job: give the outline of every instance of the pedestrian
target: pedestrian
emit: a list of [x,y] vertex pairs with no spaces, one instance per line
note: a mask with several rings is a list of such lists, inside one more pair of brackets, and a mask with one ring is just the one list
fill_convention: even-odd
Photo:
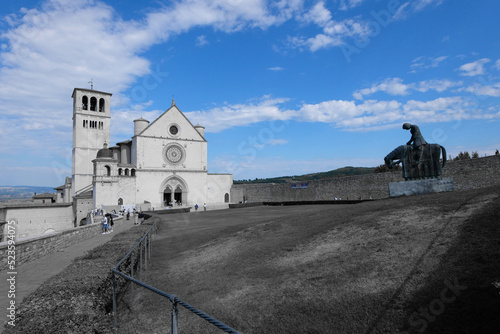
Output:
[[103,216],[102,220],[103,228],[103,233],[101,234],[107,234],[108,232],[108,227],[107,220],[106,216]]
[[204,211],[206,211],[207,205],[206,207],[206,203],[203,204],[204,208]]
[[195,210],[196,212],[198,208],[198,204],[195,204]]
[[129,220],[130,214],[130,210],[128,209],[126,217],[127,217],[127,220]]
[[113,232],[114,222],[112,215],[109,216],[110,224],[110,232]]

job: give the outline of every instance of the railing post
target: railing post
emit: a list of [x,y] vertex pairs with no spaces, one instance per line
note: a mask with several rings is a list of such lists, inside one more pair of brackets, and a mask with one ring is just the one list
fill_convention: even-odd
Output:
[[171,327],[171,333],[174,334],[178,334],[178,315],[179,311],[177,307],[177,301],[176,303],[175,298],[174,296],[174,301],[172,307],[171,316],[172,314]]
[[150,233],[148,234],[149,240],[149,257],[151,258],[152,242],[152,234]]
[[[131,296],[130,304],[130,308],[132,311],[134,304],[134,285],[135,283],[131,281],[130,284],[131,284],[131,288],[130,292]],[[134,278],[134,252],[132,252],[131,255],[131,265],[130,263],[131,268],[131,272],[130,277]]]
[[144,258],[145,260],[145,269],[147,269],[148,263],[148,253],[147,242],[147,238],[144,238],[144,242],[145,242],[144,246],[145,254]]
[[113,273],[112,277],[113,293],[113,328],[116,329],[117,327],[117,322],[116,303],[116,276],[114,272]]
[[141,243],[139,247],[140,251],[139,269],[139,276],[142,281],[142,261],[143,253],[142,244],[142,240]]

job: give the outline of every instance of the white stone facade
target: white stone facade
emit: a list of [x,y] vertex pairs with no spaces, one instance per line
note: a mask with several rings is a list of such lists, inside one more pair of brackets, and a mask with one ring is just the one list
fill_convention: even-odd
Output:
[[[134,121],[134,135],[130,140],[122,142],[110,148],[104,147],[109,141],[110,114],[108,108],[111,94],[89,90],[75,89],[73,94],[74,104],[74,157],[73,194],[92,190],[94,207],[125,205],[142,205],[146,203],[154,208],[163,208],[167,206],[202,207],[205,202],[208,209],[229,207],[233,179],[231,174],[216,174],[208,173],[207,164],[207,142],[204,137],[204,127],[199,125],[193,126],[173,102],[171,107],[155,120],[150,123],[142,118]],[[97,95],[97,101],[103,101],[104,106],[100,114],[90,110],[82,111],[84,102],[77,100],[92,95]],[[94,117],[98,121],[95,141],[89,141],[85,126],[85,117]],[[93,171],[90,181],[87,174],[89,170]],[[100,144],[100,149],[95,148]]]

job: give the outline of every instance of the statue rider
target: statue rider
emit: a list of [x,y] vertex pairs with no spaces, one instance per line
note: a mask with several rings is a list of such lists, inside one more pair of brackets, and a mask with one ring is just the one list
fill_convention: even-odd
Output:
[[410,130],[411,134],[411,138],[410,139],[406,144],[407,145],[411,145],[412,151],[415,152],[415,162],[418,163],[423,152],[423,146],[428,144],[427,143],[423,137],[418,126],[417,125],[413,125],[409,123],[404,123],[402,127],[402,128],[406,130]]

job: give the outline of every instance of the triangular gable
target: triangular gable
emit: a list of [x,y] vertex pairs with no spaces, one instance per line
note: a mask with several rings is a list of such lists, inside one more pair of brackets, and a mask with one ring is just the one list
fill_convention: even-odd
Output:
[[[140,133],[136,136],[145,136],[165,138],[195,140],[205,140],[183,113],[179,110],[175,104],[174,104],[155,120],[151,123]],[[170,125],[178,125],[180,129],[178,136],[172,136],[169,131]]]

